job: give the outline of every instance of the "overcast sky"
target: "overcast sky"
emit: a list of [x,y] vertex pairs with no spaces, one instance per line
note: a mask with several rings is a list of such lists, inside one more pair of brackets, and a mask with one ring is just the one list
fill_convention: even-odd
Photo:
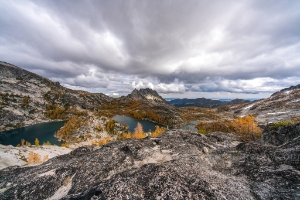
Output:
[[286,87],[300,83],[300,1],[296,0],[256,0],[169,0],[102,0],[86,1],[76,0],[42,1],[0,0],[0,60],[7,62],[44,76],[69,88],[100,92],[113,96],[127,95],[135,88],[144,88],[148,87],[156,90],[164,97],[195,98],[199,97],[216,98],[260,98],[267,97],[272,93]]

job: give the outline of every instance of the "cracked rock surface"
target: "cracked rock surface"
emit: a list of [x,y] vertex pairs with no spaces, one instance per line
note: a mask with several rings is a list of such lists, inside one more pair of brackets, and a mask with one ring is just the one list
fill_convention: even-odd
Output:
[[244,143],[232,134],[217,132],[206,135],[202,135],[182,130],[169,130],[157,138],[147,138],[140,140],[131,139],[113,142],[100,147],[92,146],[81,147],[67,154],[53,158],[38,166],[24,167],[8,167],[0,171],[0,199],[90,199],[96,188],[100,187],[107,199],[238,199],[300,199],[300,163],[299,159],[300,151],[300,136],[296,137],[280,146],[251,142]]

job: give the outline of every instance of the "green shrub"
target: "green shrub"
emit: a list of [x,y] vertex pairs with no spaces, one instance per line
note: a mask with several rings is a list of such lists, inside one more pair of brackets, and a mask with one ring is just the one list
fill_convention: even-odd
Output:
[[198,133],[203,134],[208,134],[212,132],[213,131],[202,129],[198,129]]
[[291,125],[294,123],[290,120],[284,120],[280,121],[269,127],[274,130],[278,130],[279,128],[283,126]]

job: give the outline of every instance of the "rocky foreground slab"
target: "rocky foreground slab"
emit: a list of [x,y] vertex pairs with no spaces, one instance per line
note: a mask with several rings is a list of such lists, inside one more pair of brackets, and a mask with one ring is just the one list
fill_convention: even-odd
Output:
[[115,142],[99,147],[86,146],[77,149],[68,154],[53,158],[38,166],[26,167],[8,167],[0,171],[0,199],[90,199],[96,188],[100,187],[107,199],[238,199],[300,199],[300,139],[299,134],[291,138],[279,147],[266,143],[250,142],[244,143],[232,134],[218,132],[205,135],[200,135],[192,132],[180,130],[172,130],[163,134],[158,138],[147,138],[140,140],[133,139]]

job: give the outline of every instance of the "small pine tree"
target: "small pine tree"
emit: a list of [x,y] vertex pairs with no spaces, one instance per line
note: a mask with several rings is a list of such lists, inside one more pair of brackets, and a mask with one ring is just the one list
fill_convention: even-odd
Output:
[[21,139],[21,146],[24,146],[25,144],[25,140],[23,139]]
[[39,141],[37,137],[35,140],[35,146],[38,147],[39,145]]

